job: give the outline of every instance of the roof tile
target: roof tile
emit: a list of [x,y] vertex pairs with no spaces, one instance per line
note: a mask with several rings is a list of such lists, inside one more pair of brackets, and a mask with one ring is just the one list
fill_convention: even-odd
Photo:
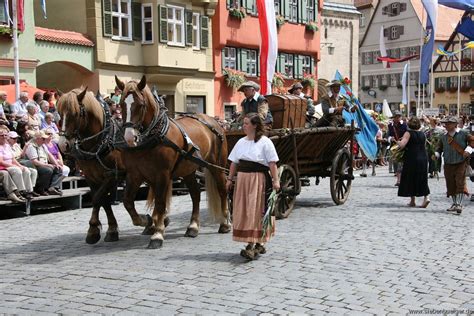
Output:
[[62,30],[50,29],[36,26],[35,29],[35,39],[39,40],[52,42],[64,44],[86,46],[91,47],[95,46],[94,45],[93,41],[89,39],[86,35],[76,32]]

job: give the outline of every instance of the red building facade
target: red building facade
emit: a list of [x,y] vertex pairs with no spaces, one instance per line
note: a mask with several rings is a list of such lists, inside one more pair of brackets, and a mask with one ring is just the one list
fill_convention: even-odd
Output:
[[[226,79],[226,71],[244,73],[246,80],[259,81],[259,54],[260,36],[257,10],[255,0],[228,0],[226,1],[219,1],[212,21],[213,29],[213,62],[215,73],[215,116],[228,117],[234,111],[239,110],[243,95],[237,92],[235,87],[230,87]],[[278,26],[278,56],[276,68],[276,72],[283,75],[283,86],[278,89],[285,92],[295,81],[300,81],[305,77],[310,76],[317,81],[317,63],[320,57],[319,14],[322,10],[323,0],[275,0],[275,7],[277,18],[275,22]],[[315,95],[312,91],[306,92]]]

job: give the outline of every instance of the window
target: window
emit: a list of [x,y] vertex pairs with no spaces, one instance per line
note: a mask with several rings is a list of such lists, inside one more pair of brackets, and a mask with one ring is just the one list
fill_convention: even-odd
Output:
[[168,6],[168,11],[167,9],[168,14],[167,18],[168,28],[168,45],[184,46],[185,34],[184,29],[185,31],[184,22],[184,8],[180,7],[172,6]]
[[449,115],[457,115],[457,104],[449,104]]
[[374,51],[373,54],[373,62],[374,64],[378,64],[382,62],[380,61],[376,58],[380,57],[380,51]]
[[450,76],[450,81],[449,88],[452,88],[453,89],[458,87],[458,77],[456,76],[452,76],[451,78]]
[[275,14],[278,15],[282,15],[281,10],[281,1],[279,0],[275,0],[274,2]]
[[397,74],[390,74],[390,86],[392,87],[396,87],[398,85]]
[[313,0],[307,0],[306,3],[306,9],[305,7],[306,13],[306,17],[307,21],[301,21],[305,23],[307,22],[314,21],[315,21],[315,1]]
[[411,72],[410,75],[410,85],[417,85],[417,84],[419,77],[419,72]]
[[298,0],[286,0],[289,1],[289,21],[297,23],[298,21]]
[[112,0],[112,36],[118,39],[122,39],[131,40],[131,13],[130,15],[131,9],[131,0]]
[[363,76],[363,84],[365,87],[369,87],[371,86],[370,77],[371,76]]
[[302,67],[303,74],[311,74],[313,73],[312,66],[312,60],[310,56],[299,56],[301,57]]
[[[411,47],[409,48],[410,52],[410,56],[415,55],[419,55],[420,52],[420,47],[418,46],[414,46],[416,47]],[[419,59],[419,56],[418,57],[415,59]]]
[[232,104],[224,104],[224,109],[225,119],[229,121],[232,120],[234,114],[236,110],[236,105]]
[[[464,50],[463,50],[461,54],[463,60],[464,59],[472,60],[472,53],[471,49],[466,49]],[[0,2],[1,4],[1,0]]]
[[373,61],[372,56],[373,58],[372,52],[366,52],[362,54],[365,54],[364,59],[364,63],[365,65],[369,65],[373,63]]
[[187,96],[186,99],[186,112],[195,113],[206,113],[205,102],[205,96]]
[[395,39],[399,37],[398,28],[397,26],[392,26],[390,30],[392,31],[390,31],[391,33],[390,38],[393,39]]
[[151,4],[143,4],[142,7],[142,39],[143,43],[145,43],[149,44],[153,43],[153,8]]
[[386,86],[388,85],[388,76],[386,75],[381,75],[381,83],[379,84]]
[[242,49],[240,55],[240,62],[241,60],[240,67],[241,71],[245,72],[247,75],[252,76],[257,76],[257,52],[256,50],[248,49]]
[[446,77],[441,77],[439,78],[439,82],[438,84],[440,88],[446,88],[447,83],[446,82]]
[[10,24],[8,20],[9,16],[8,7],[7,9],[8,2],[5,1],[7,0],[0,0],[0,24],[4,25],[8,25]]
[[288,78],[293,78],[294,76],[294,55],[290,54],[283,54],[284,58],[284,63],[283,67],[284,73]]
[[223,57],[224,61],[223,64],[223,68],[237,69],[236,54],[236,48],[230,47],[225,47],[223,51]]
[[372,76],[373,78],[373,86],[374,88],[378,88],[380,84],[380,76],[378,75],[374,75]]
[[468,87],[473,88],[471,87],[470,86],[470,77],[469,75],[467,76],[462,76],[461,79],[461,87]]
[[446,113],[446,105],[444,104],[439,104],[439,113],[445,115]]
[[193,13],[192,20],[192,27],[193,31],[192,40],[193,43],[192,44],[193,49],[195,49],[199,50],[200,48],[200,14],[198,13]]
[[470,114],[470,104],[466,103],[462,103],[464,104],[461,104],[461,109],[460,113],[461,115],[465,115],[469,116]]
[[396,2],[397,3],[392,3],[391,6],[391,12],[392,16],[395,16],[400,14],[400,3]]

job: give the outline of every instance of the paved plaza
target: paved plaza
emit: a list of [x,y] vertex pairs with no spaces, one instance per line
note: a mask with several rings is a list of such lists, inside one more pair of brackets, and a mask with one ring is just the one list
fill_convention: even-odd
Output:
[[[217,234],[218,225],[211,223],[206,210],[202,210],[202,224],[200,235],[194,239],[184,237],[191,207],[189,196],[173,197],[171,219],[163,249],[145,250],[150,236],[140,236],[141,228],[134,227],[122,205],[114,207],[120,227],[120,241],[113,243],[100,242],[91,246],[84,241],[91,209],[68,211],[0,221],[0,313],[32,315],[53,314],[151,314],[158,315],[181,314],[270,314],[395,315],[464,312],[474,313],[474,203],[467,201],[464,213],[460,216],[449,214],[444,210],[451,204],[445,197],[444,180],[430,179],[432,204],[426,210],[404,207],[408,200],[396,197],[395,178],[384,169],[378,169],[377,177],[356,178],[348,202],[341,206],[333,205],[329,191],[329,180],[324,178],[319,186],[304,187],[294,211],[288,219],[277,222],[277,234],[268,246],[268,253],[249,263],[238,254],[243,244],[233,242],[230,235]],[[107,227],[105,213],[101,213],[104,237]],[[144,202],[137,202],[138,210],[145,211]]]

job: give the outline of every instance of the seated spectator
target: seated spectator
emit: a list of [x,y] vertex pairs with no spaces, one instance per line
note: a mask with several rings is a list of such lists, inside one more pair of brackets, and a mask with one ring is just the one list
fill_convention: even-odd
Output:
[[41,195],[48,195],[50,194],[63,195],[59,188],[62,180],[62,168],[48,151],[48,150],[44,144],[45,140],[48,136],[42,131],[36,131],[33,140],[28,145],[25,152],[26,157],[31,161],[38,171],[38,177],[36,185],[36,192]]
[[16,118],[20,118],[26,115],[27,115],[27,111],[26,106],[28,105],[29,101],[28,93],[26,92],[21,92],[20,95],[19,100],[18,100],[12,105],[11,106],[11,112]]
[[41,119],[41,123],[42,125],[45,121],[45,116],[49,111],[49,103],[47,101],[43,100],[40,104],[40,110],[38,114],[38,115]]
[[7,196],[7,198],[13,202],[22,203],[26,200],[19,195],[17,188],[7,170],[0,170],[0,182],[2,183],[3,189]]
[[36,106],[33,104],[28,104],[27,107],[27,123],[30,130],[39,130],[41,125],[41,120],[38,114],[36,114]]
[[2,128],[0,131],[0,170],[7,170],[12,179],[19,191],[20,196],[27,199],[31,199],[35,196],[39,196],[33,192],[33,187],[36,182],[37,174],[36,172],[31,172],[27,167],[23,166],[14,158],[14,154],[7,140],[7,136],[8,134],[7,130]]
[[43,130],[50,129],[52,130],[54,134],[59,134],[59,130],[55,122],[54,121],[54,116],[52,113],[48,112],[45,116],[45,120],[41,126],[42,131]]
[[6,92],[2,91],[0,91],[0,120],[4,121],[8,121],[7,119],[6,112],[9,111],[9,106],[7,101],[6,100],[7,96]]
[[34,93],[33,98],[33,103],[35,107],[36,111],[36,113],[39,113],[41,109],[40,106],[43,100],[43,93],[38,91]]
[[23,150],[18,142],[18,134],[14,131],[9,131],[7,140],[11,147],[14,155],[14,157],[20,164],[29,168],[30,172],[34,172],[37,177],[37,171],[31,161],[25,158],[25,150],[28,145],[28,143],[25,144],[25,148],[23,148]]
[[52,142],[53,136],[54,134],[52,129],[45,129],[45,134],[49,137],[45,139],[45,145],[47,148],[49,152],[55,159],[62,169],[62,174],[65,178],[66,177],[68,176],[70,172],[70,168],[64,164],[63,159],[58,146],[56,143]]

